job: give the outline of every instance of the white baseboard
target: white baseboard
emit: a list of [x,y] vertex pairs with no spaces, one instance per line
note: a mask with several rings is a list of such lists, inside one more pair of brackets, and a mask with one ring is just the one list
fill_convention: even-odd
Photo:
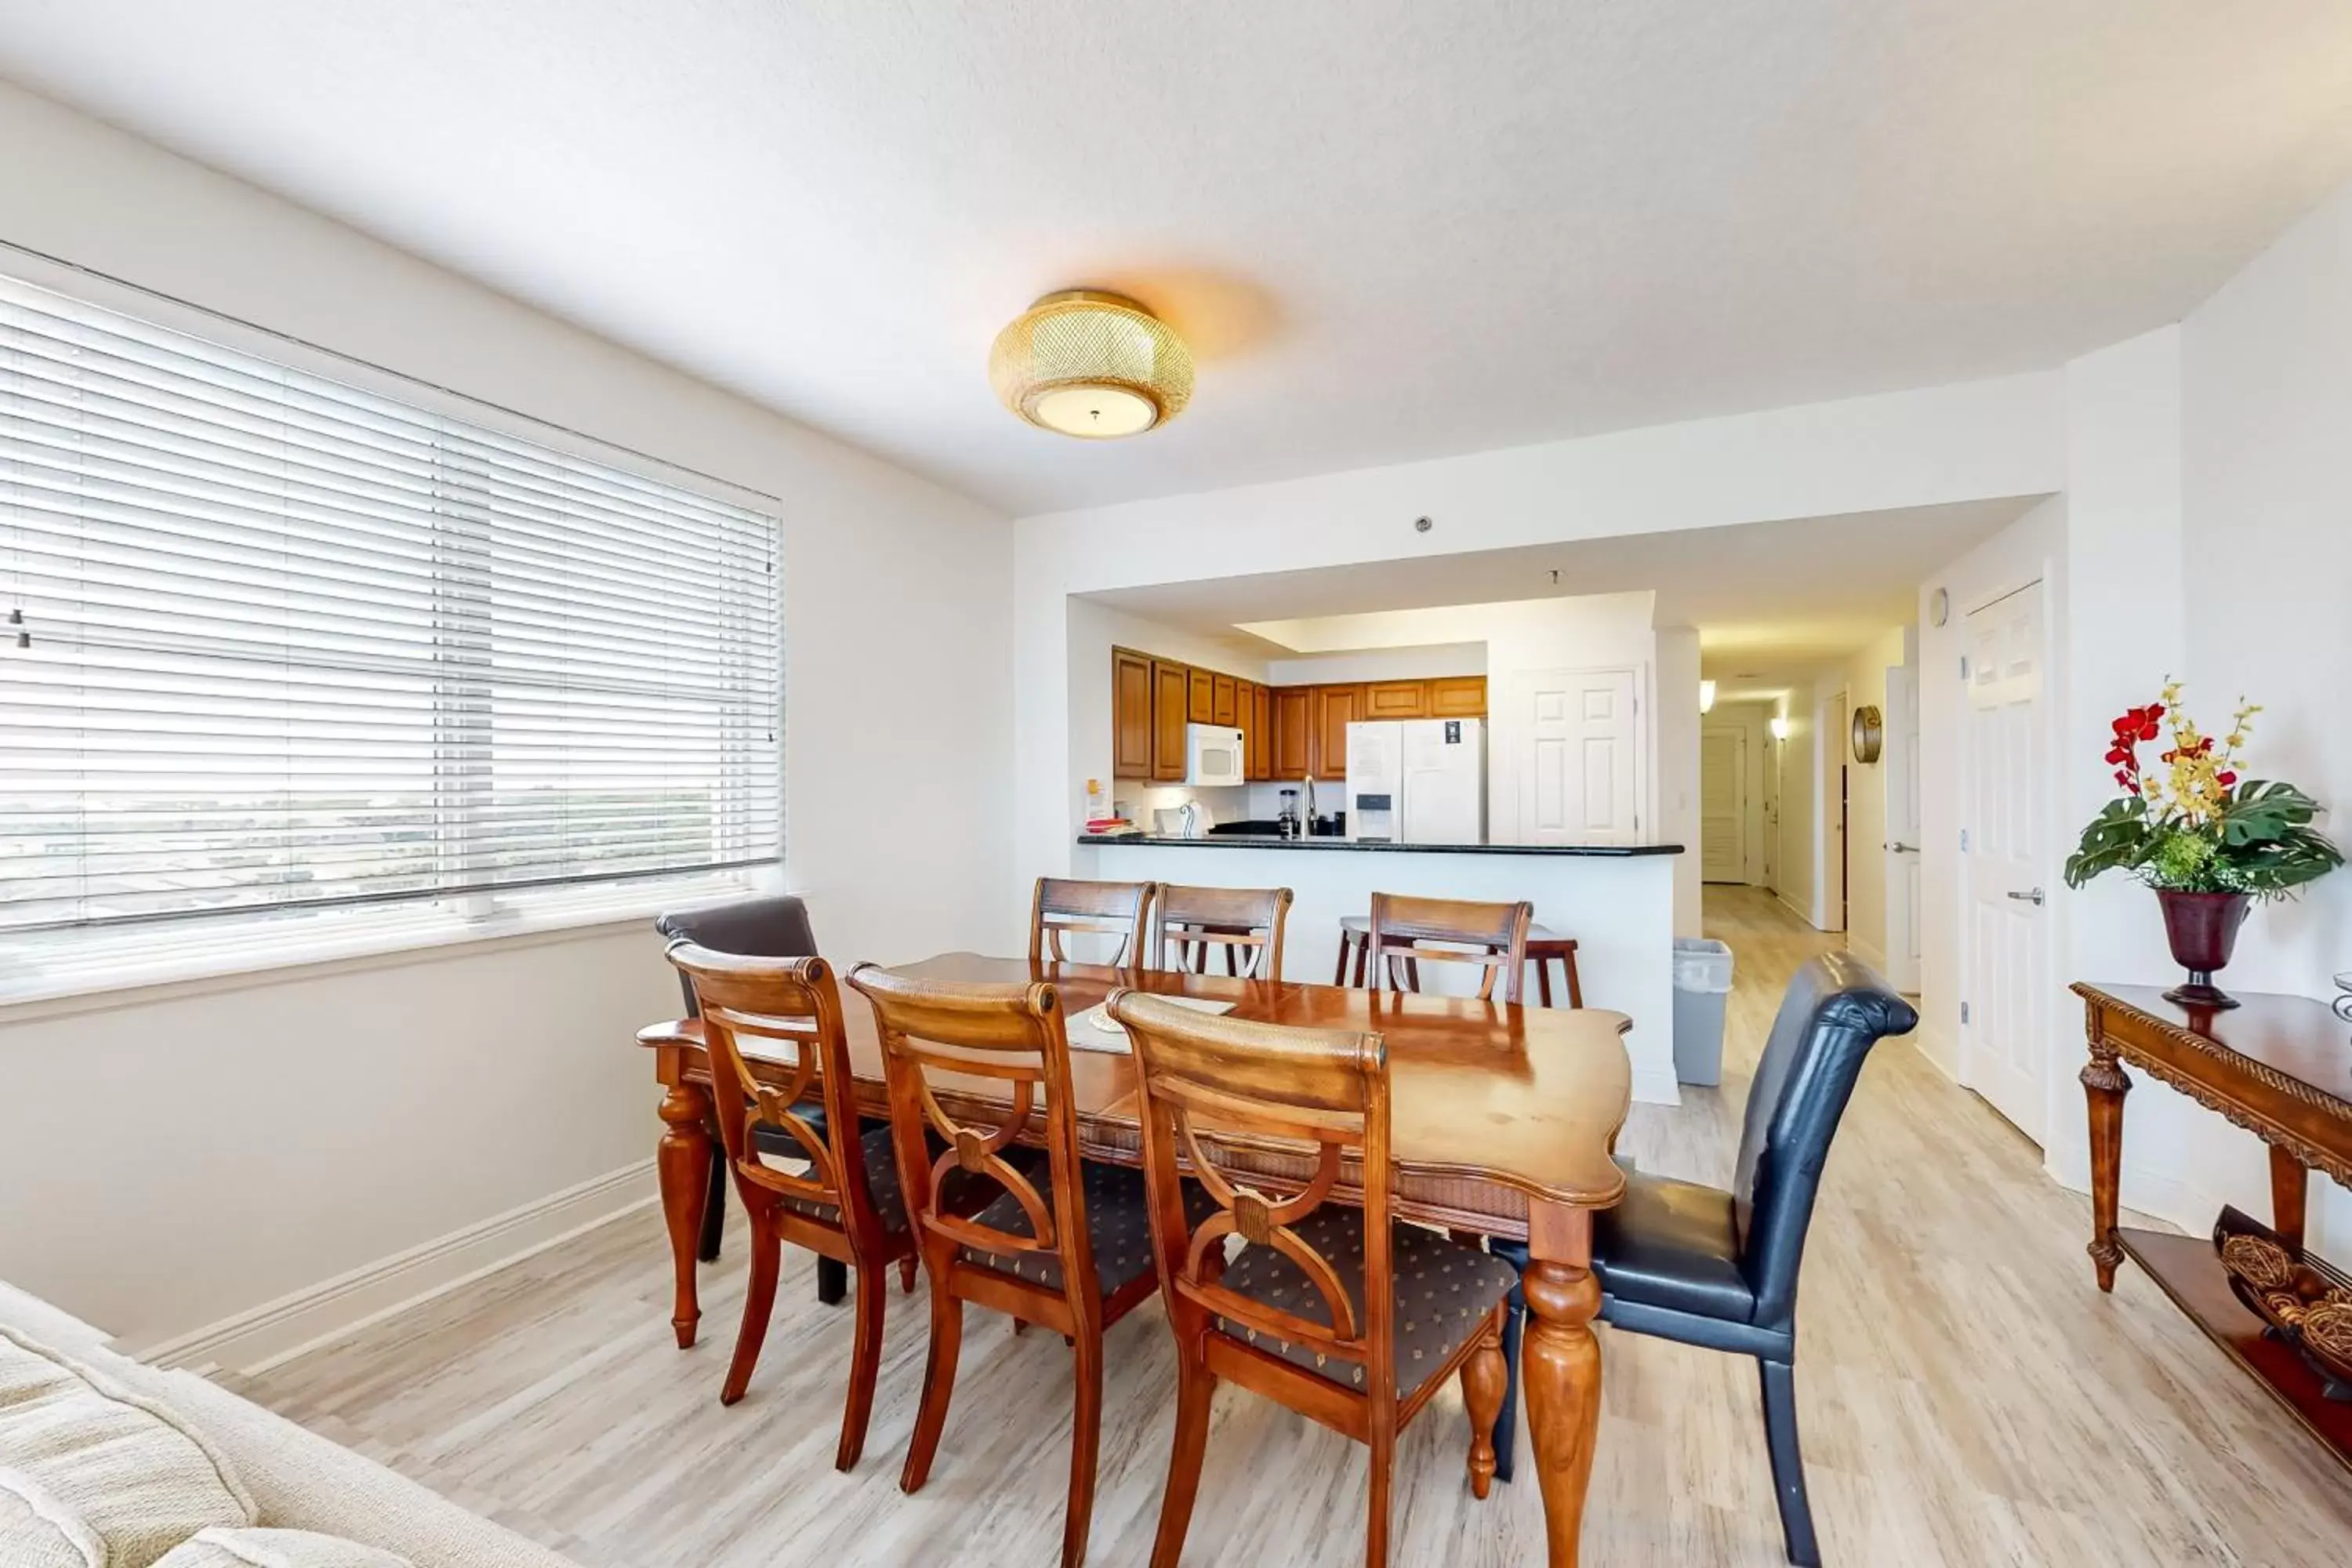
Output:
[[161,1366],[256,1375],[331,1341],[449,1292],[492,1272],[657,1201],[653,1159],[647,1158],[194,1331],[140,1348],[112,1347],[120,1352]]
[[1784,894],[1775,889],[1774,893],[1775,900],[1810,929],[1823,929],[1817,926],[1811,912],[1790,902]]

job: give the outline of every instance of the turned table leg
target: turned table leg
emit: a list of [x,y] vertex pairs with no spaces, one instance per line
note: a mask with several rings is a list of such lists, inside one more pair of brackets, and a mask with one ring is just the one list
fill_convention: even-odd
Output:
[[681,1078],[671,1084],[658,1111],[667,1128],[657,1147],[657,1173],[665,1218],[673,1254],[676,1289],[672,1323],[680,1349],[691,1347],[695,1342],[699,1316],[696,1273],[709,1170],[710,1141],[704,1123],[710,1108],[708,1094]]
[[1537,1201],[1530,1204],[1530,1260],[1521,1281],[1528,1314],[1522,1352],[1522,1386],[1528,1415],[1531,1455],[1545,1507],[1549,1568],[1575,1568],[1600,1415],[1601,1384],[1601,1349],[1590,1325],[1601,1305],[1601,1289],[1590,1269],[1591,1211]]
[[2279,1242],[2293,1257],[2300,1258],[2304,1253],[2305,1219],[2307,1211],[2307,1171],[2301,1162],[2274,1144],[2268,1149],[2273,1193],[2273,1229]]
[[2086,1250],[2095,1265],[2098,1289],[2111,1293],[2116,1269],[2125,1254],[2117,1237],[2119,1167],[2125,1097],[2132,1085],[2112,1049],[2095,1040],[2091,1047],[2091,1059],[2080,1074],[2088,1106],[2090,1169],[2095,1235]]

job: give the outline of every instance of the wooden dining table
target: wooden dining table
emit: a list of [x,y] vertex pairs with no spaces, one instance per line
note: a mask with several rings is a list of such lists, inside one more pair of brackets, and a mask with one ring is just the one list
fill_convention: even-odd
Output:
[[[1622,1037],[1631,1020],[1613,1011],[1532,1007],[1454,997],[992,957],[960,952],[894,968],[893,973],[940,982],[1055,985],[1066,1016],[1094,1006],[1118,986],[1232,1002],[1232,1016],[1282,1025],[1379,1032],[1385,1039],[1391,1075],[1391,1148],[1397,1215],[1454,1231],[1526,1242],[1530,1256],[1521,1281],[1529,1316],[1521,1361],[1532,1460],[1546,1514],[1549,1563],[1574,1565],[1601,1409],[1601,1356],[1591,1327],[1601,1296],[1590,1267],[1592,1214],[1620,1200],[1625,1181],[1611,1152],[1630,1103],[1631,1067]],[[710,1076],[696,1021],[646,1031],[665,1093],[657,1167],[677,1279],[673,1326],[680,1347],[693,1344],[698,1329],[697,1256],[710,1171]],[[1126,1051],[1072,1049],[1072,1089],[1085,1157],[1129,1165],[1140,1164],[1136,1061]],[[853,1000],[844,1010],[859,1105],[871,1117],[887,1116],[881,1053],[871,1013]],[[1311,1164],[1279,1143],[1222,1151],[1268,1180],[1305,1175]],[[943,1107],[1004,1105],[1003,1085],[977,1078],[940,1089]],[[1358,1179],[1343,1168],[1341,1197]]]

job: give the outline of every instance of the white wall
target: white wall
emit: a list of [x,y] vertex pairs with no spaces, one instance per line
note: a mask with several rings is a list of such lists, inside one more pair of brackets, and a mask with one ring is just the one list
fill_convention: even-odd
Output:
[[[984,508],[331,222],[16,89],[1,86],[0,202],[0,239],[781,498],[786,579],[788,879],[809,896],[825,946],[842,958],[895,959],[1013,941],[1024,914],[1009,854],[1011,538],[1006,521]],[[674,1009],[677,994],[651,935],[635,921],[549,944],[481,946],[322,973],[120,998],[112,1010],[0,1014],[0,1274],[140,1344],[168,1338],[647,1158],[657,1131],[649,1068],[630,1039],[638,1025]],[[886,787],[918,763],[945,771],[956,787],[935,811],[903,811]],[[64,275],[0,253],[0,268],[54,284]]]
[[[2334,812],[2324,825],[2340,846],[2352,845],[2352,730],[2345,722],[2352,656],[2352,185],[2347,185],[2265,251],[2184,322],[2181,331],[2185,669],[2195,710],[2210,727],[2243,693],[2267,709],[2256,721],[2251,751],[2256,774],[2295,782]],[[2352,872],[2337,872],[2294,902],[2268,906],[2251,919],[2224,986],[2331,995],[2330,974],[2352,967]],[[2261,1215],[2269,1214],[2262,1154],[2252,1137],[2200,1110],[2191,1184]],[[2315,1181],[2314,1244],[2340,1259],[2352,1256],[2352,1194]]]
[[1267,680],[1276,686],[1420,679],[1486,674],[1489,656],[1484,640],[1473,642],[1431,647],[1383,647],[1350,652],[1271,658],[1267,663]]
[[[1864,765],[1853,755],[1850,725],[1843,734],[1827,737],[1833,754],[1848,765],[1848,946],[1874,966],[1885,968],[1886,931],[1886,770],[1883,760]],[[1849,714],[1868,704],[1885,710],[1887,669],[1903,666],[1906,656],[1906,629],[1894,627],[1850,658],[1841,668],[1840,682],[1848,694]]]
[[[1074,752],[1066,603],[1070,595],[1218,575],[1213,563],[1245,559],[1262,573],[1429,556],[1549,542],[2047,493],[2063,482],[2063,377],[2054,372],[1668,426],[1500,451],[1024,519],[1015,527],[1015,742],[1020,763],[1014,857],[1019,877],[1067,871],[1089,762]],[[1428,535],[1412,528],[1418,515],[1436,520]],[[1181,553],[1165,548],[1173,536],[1187,542]]]
[[1776,745],[1780,814],[1776,847],[1779,879],[1775,891],[1780,902],[1810,925],[1817,922],[1818,868],[1816,838],[1820,832],[1818,744],[1820,740],[1813,686],[1798,684],[1778,700],[1776,716],[1783,720],[1788,732]]
[[1652,821],[1655,826],[1649,837],[1683,845],[1685,852],[1675,860],[1674,915],[1676,936],[1704,936],[1699,799],[1700,785],[1699,637],[1696,628],[1661,628],[1656,631],[1655,710],[1653,718]]

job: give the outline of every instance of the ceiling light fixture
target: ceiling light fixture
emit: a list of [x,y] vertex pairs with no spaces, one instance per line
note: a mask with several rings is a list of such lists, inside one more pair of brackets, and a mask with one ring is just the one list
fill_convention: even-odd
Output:
[[1699,711],[1704,715],[1711,712],[1717,700],[1717,682],[1711,679],[1703,679],[1699,684]]
[[1139,303],[1116,294],[1087,289],[1047,294],[997,335],[990,358],[991,384],[1006,407],[1034,426],[1083,439],[1108,439],[1142,433],[1176,417],[1192,399],[1194,374],[1191,352],[1178,336]]

